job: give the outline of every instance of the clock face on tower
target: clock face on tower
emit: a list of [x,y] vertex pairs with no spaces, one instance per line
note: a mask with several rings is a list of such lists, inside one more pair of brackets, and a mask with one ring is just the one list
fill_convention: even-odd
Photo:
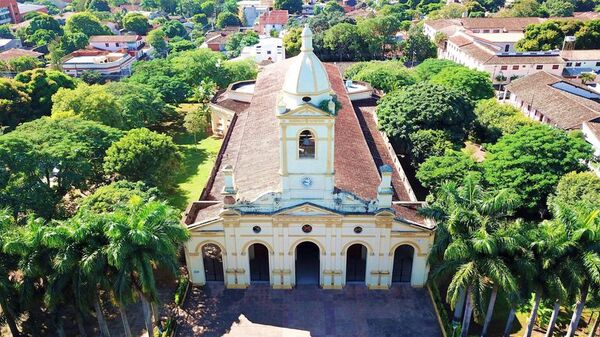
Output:
[[301,184],[305,187],[307,188],[311,186],[312,184],[312,179],[309,177],[302,177],[301,180]]

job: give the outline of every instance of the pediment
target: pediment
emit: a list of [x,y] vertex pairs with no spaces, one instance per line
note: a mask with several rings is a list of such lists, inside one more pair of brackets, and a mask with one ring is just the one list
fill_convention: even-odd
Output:
[[338,218],[343,216],[335,212],[317,205],[311,204],[303,204],[286,209],[282,210],[276,213],[277,216],[325,216],[334,217]]
[[283,115],[278,116],[281,118],[297,118],[314,117],[318,117],[335,118],[331,114],[318,108],[311,104],[306,103],[299,106],[289,111]]

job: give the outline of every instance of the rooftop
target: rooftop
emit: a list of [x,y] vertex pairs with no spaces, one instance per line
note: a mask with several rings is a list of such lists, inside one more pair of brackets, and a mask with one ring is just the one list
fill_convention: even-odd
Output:
[[92,43],[98,43],[115,42],[124,43],[131,42],[135,42],[143,39],[140,35],[97,35],[95,36],[91,36],[89,42]]
[[39,5],[30,3],[17,3],[19,11],[22,15],[29,12],[46,10],[47,12],[47,7],[43,5]]
[[600,49],[594,49],[590,50],[571,50],[561,51],[561,55],[564,59],[569,61],[573,60],[573,61],[577,60],[586,61],[600,61]]
[[[203,222],[217,217],[223,205],[223,177],[221,168],[227,165],[233,166],[239,200],[253,200],[264,193],[281,190],[279,171],[280,167],[279,126],[275,111],[278,96],[282,88],[285,76],[290,66],[295,63],[293,58],[265,66],[256,79],[255,93],[248,108],[235,115],[222,146],[220,157],[202,196],[201,201],[215,201],[215,204],[190,210],[193,222]],[[375,100],[362,101],[360,108],[353,106],[346,92],[344,82],[337,66],[333,64],[323,64],[332,88],[342,106],[336,118],[334,152],[335,188],[351,193],[362,199],[371,200],[376,198],[380,178],[378,167],[384,164],[396,167],[382,135],[378,130],[372,114],[375,107]],[[394,170],[392,182],[395,201],[414,201],[413,197],[404,184],[399,170]],[[411,222],[424,223],[422,219],[413,208],[398,205],[394,205],[396,216]]]
[[600,140],[600,117],[586,122],[584,123],[595,137]]
[[540,112],[549,119],[549,123],[566,130],[579,129],[581,128],[582,123],[600,117],[600,95],[590,90],[586,87],[546,72],[540,71],[514,81],[506,86],[508,91]]
[[272,10],[262,14],[259,18],[259,24],[261,25],[272,24],[278,24],[283,25],[287,24],[288,20],[288,16],[289,14],[287,10]]
[[28,56],[29,57],[40,58],[43,54],[35,51],[16,48],[14,48],[1,52],[0,53],[0,60],[3,61],[7,61],[15,58]]

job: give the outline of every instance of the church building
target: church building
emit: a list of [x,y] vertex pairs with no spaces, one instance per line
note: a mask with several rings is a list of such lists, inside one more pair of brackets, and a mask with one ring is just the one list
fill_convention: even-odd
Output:
[[188,268],[192,282],[201,285],[211,282],[222,282],[228,288],[245,288],[256,283],[268,284],[277,289],[289,289],[301,284],[314,284],[326,289],[340,289],[349,283],[363,283],[371,289],[388,289],[393,283],[409,283],[417,288],[425,285],[428,273],[427,258],[434,239],[435,224],[419,215],[417,211],[422,202],[417,200],[386,136],[378,130],[375,112],[376,99],[368,85],[344,80],[336,64],[323,64],[313,52],[311,30],[306,26],[302,32],[302,48],[298,56],[263,67],[245,104],[226,121],[223,144],[208,182],[199,199],[188,207],[184,220],[192,235],[185,247]]

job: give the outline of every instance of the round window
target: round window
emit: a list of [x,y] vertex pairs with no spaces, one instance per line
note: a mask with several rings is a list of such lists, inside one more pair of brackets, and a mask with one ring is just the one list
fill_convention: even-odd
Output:
[[261,227],[259,226],[254,226],[252,229],[254,233],[260,233],[261,231]]
[[354,228],[354,232],[357,234],[358,234],[362,233],[363,229],[362,227],[358,226]]
[[307,224],[306,224],[302,226],[302,231],[305,233],[310,233],[312,230],[312,226]]
[[306,96],[301,99],[305,102],[307,102],[311,101],[311,97],[307,96]]

